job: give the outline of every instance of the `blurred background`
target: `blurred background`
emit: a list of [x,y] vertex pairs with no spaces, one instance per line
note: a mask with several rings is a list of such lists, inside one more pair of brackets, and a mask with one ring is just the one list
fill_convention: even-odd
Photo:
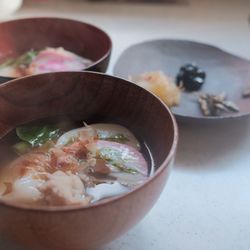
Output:
[[50,16],[68,18],[91,23],[98,26],[109,33],[113,41],[113,52],[109,69],[110,73],[114,63],[120,53],[130,45],[146,40],[164,38],[195,40],[201,42],[212,44],[234,54],[250,59],[250,52],[249,48],[250,40],[250,30],[248,21],[250,13],[250,0],[180,0],[91,0],[0,0],[0,20],[6,20],[20,18],[39,16]]

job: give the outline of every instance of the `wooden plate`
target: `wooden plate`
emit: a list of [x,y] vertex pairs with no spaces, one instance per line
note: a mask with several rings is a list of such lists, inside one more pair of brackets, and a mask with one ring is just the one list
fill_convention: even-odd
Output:
[[172,108],[173,113],[179,118],[186,119],[211,119],[232,118],[250,115],[250,98],[242,98],[242,93],[245,88],[250,85],[250,61],[228,53],[216,47],[205,44],[183,40],[154,40],[137,44],[130,47],[124,51],[118,60],[114,68],[114,75],[126,78],[130,75],[134,75],[150,71],[156,71],[160,70],[173,78],[175,78],[181,66],[190,63],[194,62],[207,72],[207,77],[206,81],[200,92],[204,92],[218,94],[225,92],[230,100],[237,104],[241,111],[237,113],[224,113],[218,117],[204,117],[201,112],[196,98],[193,93],[184,92],[182,95],[180,106]]

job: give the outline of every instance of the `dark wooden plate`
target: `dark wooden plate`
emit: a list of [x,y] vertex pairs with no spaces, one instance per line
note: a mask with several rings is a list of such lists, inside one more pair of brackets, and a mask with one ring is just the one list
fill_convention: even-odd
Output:
[[183,92],[180,105],[172,109],[173,113],[179,118],[184,119],[212,119],[231,118],[245,116],[250,114],[250,98],[242,98],[242,91],[248,86],[250,86],[250,61],[228,53],[216,47],[191,41],[181,40],[154,40],[137,44],[130,47],[124,51],[118,60],[114,68],[114,75],[126,78],[130,75],[136,75],[144,72],[161,70],[168,75],[175,78],[181,66],[187,63],[195,62],[197,64],[207,72],[207,79],[201,91],[215,94],[219,94],[222,92],[226,92],[228,99],[236,103],[240,107],[240,112],[236,113],[224,113],[219,117],[205,117],[203,116],[197,103],[197,99],[193,93]]

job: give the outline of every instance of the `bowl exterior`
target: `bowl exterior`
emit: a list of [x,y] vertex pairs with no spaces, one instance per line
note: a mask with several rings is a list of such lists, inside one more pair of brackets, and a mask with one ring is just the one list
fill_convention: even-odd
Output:
[[142,219],[155,203],[159,196],[165,184],[170,168],[170,163],[164,169],[160,175],[145,186],[137,191],[110,203],[106,203],[86,210],[76,210],[53,213],[55,212],[32,211],[22,210],[5,206],[0,206],[0,221],[1,219],[0,230],[1,236],[8,241],[14,242],[18,245],[26,247],[25,249],[58,249],[62,250],[71,249],[88,249],[101,246],[110,242],[126,232]]
[[164,187],[175,156],[177,141],[177,127],[174,119],[168,108],[157,98],[145,90],[125,80],[98,73],[88,72],[63,72],[47,74],[35,75],[14,80],[0,86],[0,139],[13,128],[23,123],[50,117],[54,117],[59,114],[79,120],[97,122],[113,122],[124,125],[134,133],[142,138],[149,147],[155,163],[156,171],[143,185],[122,196],[113,198],[85,208],[50,209],[46,208],[37,209],[18,207],[0,202],[0,233],[2,238],[23,246],[27,249],[61,249],[87,249],[100,246],[109,242],[122,235],[142,219],[155,203]]
[[[83,57],[90,58],[93,62],[89,67],[83,70],[102,72],[106,72],[109,63],[112,46],[112,41],[106,32],[90,24],[67,19],[57,18],[47,18],[31,18],[15,20],[0,23],[0,38],[1,36],[0,45],[0,62],[3,62],[9,58],[13,58],[26,52],[31,49],[38,50],[48,47],[61,47]],[[14,78],[0,76],[0,84]]]

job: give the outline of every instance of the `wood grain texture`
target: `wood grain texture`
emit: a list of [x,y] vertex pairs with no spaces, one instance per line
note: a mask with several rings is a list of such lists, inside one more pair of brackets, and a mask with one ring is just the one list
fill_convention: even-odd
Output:
[[[0,23],[0,63],[9,58],[13,58],[26,52],[32,49],[37,50],[43,49],[46,47],[62,47],[67,50],[92,60],[93,62],[86,70],[101,72],[105,72],[109,62],[112,46],[111,40],[107,33],[92,25],[72,20],[57,18],[28,18],[24,19],[16,20]],[[4,82],[11,79],[11,78],[0,77],[0,83]]]
[[205,120],[216,120],[224,118],[232,118],[250,115],[250,98],[242,98],[242,93],[245,88],[250,85],[250,61],[244,59],[231,54],[213,46],[196,42],[184,40],[178,40],[164,39],[162,40],[156,40],[148,41],[134,45],[125,50],[118,60],[114,68],[114,75],[127,79],[129,75],[134,75],[141,74],[145,72],[156,71],[162,71],[166,74],[175,79],[180,67],[188,63],[195,63],[207,72],[207,77],[206,81],[200,92],[205,92],[215,94],[219,94],[222,92],[226,92],[228,99],[236,103],[240,109],[240,113],[223,113],[223,115],[218,117],[204,117],[199,107],[196,96],[192,93],[188,92],[183,92],[180,105],[171,109],[177,118],[184,121]]
[[174,119],[167,107],[160,102],[157,98],[145,90],[131,83],[121,79],[99,73],[83,72],[62,72],[31,76],[12,81],[0,86],[0,133],[2,137],[7,130],[18,125],[39,119],[53,117],[60,115],[77,121],[81,120],[92,122],[113,122],[126,126],[138,137],[143,139],[151,150],[156,166],[156,173],[144,184],[128,194],[101,202],[86,208],[79,207],[45,208],[40,207],[35,209],[22,205],[16,206],[0,203],[0,232],[3,238],[13,241],[23,246],[27,249],[61,249],[87,249],[100,246],[109,242],[120,236],[141,220],[154,204],[158,198],[166,182],[175,154],[177,143],[177,127]]

